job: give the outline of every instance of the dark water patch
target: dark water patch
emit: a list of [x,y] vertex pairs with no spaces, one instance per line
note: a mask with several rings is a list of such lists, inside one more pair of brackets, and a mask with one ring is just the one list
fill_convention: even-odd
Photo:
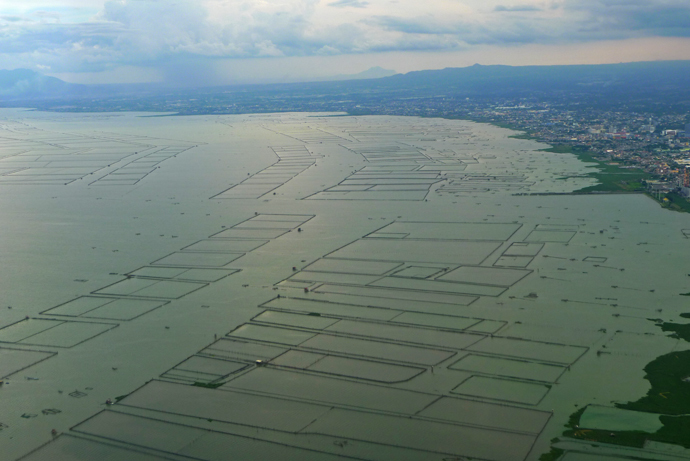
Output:
[[[683,324],[664,322],[657,325],[665,332],[673,332],[671,336],[672,337],[684,340],[690,342],[690,324]],[[683,314],[680,315],[683,316]]]

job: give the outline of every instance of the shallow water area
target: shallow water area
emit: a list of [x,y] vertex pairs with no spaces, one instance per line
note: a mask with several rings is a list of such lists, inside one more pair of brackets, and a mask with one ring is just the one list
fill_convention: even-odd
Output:
[[[442,459],[537,460],[561,434],[570,414],[590,403],[584,421],[601,428],[657,427],[612,408],[646,394],[643,366],[661,354],[688,349],[687,343],[660,330],[656,321],[684,323],[690,281],[686,258],[690,215],[668,212],[642,195],[566,195],[592,184],[588,166],[572,155],[543,152],[546,145],[513,137],[510,130],[465,121],[398,117],[330,117],[325,114],[277,114],[179,117],[132,113],[64,114],[2,109],[0,113],[0,370],[0,451],[10,459],[57,459],[69,450],[76,459],[176,459],[360,459],[437,460]],[[630,451],[571,442],[563,459],[619,459]],[[639,459],[658,459],[658,448],[633,452]]]

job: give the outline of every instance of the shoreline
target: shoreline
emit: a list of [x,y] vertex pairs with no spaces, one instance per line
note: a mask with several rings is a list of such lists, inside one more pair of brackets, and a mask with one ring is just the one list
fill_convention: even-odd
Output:
[[[652,175],[637,168],[623,168],[603,162],[594,158],[593,152],[564,144],[556,144],[549,148],[540,149],[545,152],[574,154],[581,161],[585,163],[595,163],[590,167],[597,168],[598,172],[589,172],[588,176],[597,180],[599,184],[567,193],[549,193],[515,194],[516,195],[587,195],[610,194],[637,194],[644,195],[658,204],[664,209],[682,213],[690,213],[690,202],[675,192],[669,192],[662,198],[657,198],[643,187],[642,181],[655,180]],[[487,123],[498,127],[524,133],[508,137],[516,139],[522,139],[545,143],[524,130],[509,124],[478,119],[465,119],[478,123]]]

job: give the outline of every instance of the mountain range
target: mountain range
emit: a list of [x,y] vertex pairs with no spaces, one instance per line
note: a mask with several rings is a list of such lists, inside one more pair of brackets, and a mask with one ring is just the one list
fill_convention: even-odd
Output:
[[[536,66],[476,65],[468,67],[418,71],[392,75],[393,71],[377,68],[349,76],[338,76],[336,81],[187,89],[174,89],[155,84],[100,85],[76,85],[28,70],[0,70],[0,105],[19,105],[22,101],[46,108],[60,101],[73,101],[102,100],[126,95],[132,99],[164,101],[172,98],[181,100],[194,94],[203,94],[213,98],[276,98],[277,103],[282,98],[298,97],[308,99],[313,97],[346,99],[354,101],[375,97],[386,98],[434,97],[449,96],[456,98],[506,97],[515,98],[528,97],[554,100],[564,98],[589,104],[625,104],[631,100],[643,101],[660,104],[690,104],[690,61],[656,61],[598,65]],[[294,110],[286,107],[278,110]]]
[[[28,69],[16,69],[14,70],[0,70],[0,100],[32,100],[55,99],[77,98],[81,97],[98,98],[127,94],[139,94],[144,93],[151,94],[160,93],[162,88],[165,92],[176,91],[168,87],[163,87],[156,83],[126,84],[75,84],[66,82],[55,77],[47,76]],[[329,82],[370,79],[375,79],[395,75],[396,71],[385,69],[377,66],[356,74],[340,74],[328,77],[323,77],[316,81]]]

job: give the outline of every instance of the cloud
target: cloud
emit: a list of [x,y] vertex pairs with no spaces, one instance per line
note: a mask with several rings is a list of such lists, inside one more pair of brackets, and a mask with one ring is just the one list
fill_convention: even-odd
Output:
[[0,28],[0,60],[4,67],[32,67],[37,62],[48,65],[57,72],[97,72],[124,65],[171,66],[175,59],[179,63],[190,62],[194,56],[208,59],[280,56],[312,55],[329,43],[309,34],[310,24],[308,18],[316,1],[303,1],[299,9],[275,3],[268,8],[253,8],[251,2],[236,5],[234,10],[226,11],[228,18],[212,18],[204,5],[192,0],[164,1],[128,0],[106,2],[102,10],[88,22],[76,23],[58,23],[60,15],[40,11],[36,16],[40,21],[28,21],[18,18],[21,24]]
[[337,7],[345,7],[362,8],[366,8],[370,3],[366,1],[356,0],[338,0],[327,4],[328,6]]
[[[442,23],[438,20],[430,18],[423,18],[419,20],[408,20],[387,16],[383,16],[374,19],[379,26],[387,30],[400,33],[407,37],[406,42],[409,43],[413,37],[417,37],[417,43],[426,43],[427,49],[433,49],[444,50],[465,47],[471,45],[509,45],[531,43],[537,42],[544,33],[542,26],[538,21],[516,21],[500,24],[488,24],[476,21],[459,21]],[[433,40],[422,37],[437,37]],[[402,47],[404,42],[400,41]]]
[[[445,17],[438,15],[420,15],[412,17],[386,15],[369,18],[368,23],[377,25],[383,30],[408,35],[427,35],[446,36],[448,43],[454,39],[457,43],[468,45],[488,44],[509,46],[530,43],[552,44],[557,43],[578,43],[605,40],[613,40],[648,37],[690,37],[690,3],[684,0],[566,0],[562,2],[494,6],[490,11],[455,17]],[[504,13],[529,13],[529,15],[512,15]]]
[[49,66],[53,72],[109,72],[123,65],[162,69],[170,76],[187,73],[198,78],[218,60],[287,57],[326,56],[393,51],[440,51],[464,49],[478,45],[510,46],[528,44],[577,43],[606,40],[651,37],[690,37],[690,3],[686,0],[513,0],[466,0],[461,3],[454,0],[399,0],[395,2],[380,0],[107,0],[98,12],[85,19],[82,12],[76,20],[65,6],[86,0],[66,0],[41,7],[41,0],[32,0],[32,10],[10,11],[0,17],[0,66],[4,68]]
[[4,15],[0,15],[0,20],[8,22],[15,22],[24,21],[24,18],[20,17],[21,16]]
[[612,36],[619,37],[661,36],[690,37],[690,4],[683,0],[654,1],[636,0],[623,1],[619,0],[568,0],[563,7],[567,12],[581,15],[580,31],[605,38]]
[[374,18],[368,23],[378,25],[384,29],[390,31],[400,32],[406,34],[422,34],[431,35],[454,34],[459,33],[463,26],[462,22],[451,25],[444,25],[432,18],[415,18],[411,19],[391,16],[379,16]]
[[312,54],[324,44],[309,35],[311,25],[308,19],[317,0],[306,0],[285,4],[278,2],[234,2],[222,11],[220,17],[212,17],[206,7],[197,1],[179,0],[174,3],[154,1],[131,1],[108,1],[102,13],[98,16],[99,20],[121,25],[126,31],[119,37],[119,44],[148,59],[176,54],[188,54],[212,57],[256,57]]
[[52,11],[37,11],[32,14],[41,20],[41,22],[52,22],[61,23],[61,16],[59,13]]
[[511,6],[497,5],[493,11],[498,12],[525,12],[542,11],[542,9],[537,7],[533,5],[519,5]]

